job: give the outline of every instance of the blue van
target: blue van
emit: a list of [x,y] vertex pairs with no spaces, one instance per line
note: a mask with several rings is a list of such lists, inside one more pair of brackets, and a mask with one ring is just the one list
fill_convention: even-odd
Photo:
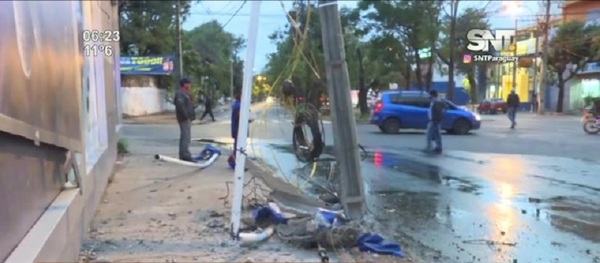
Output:
[[[397,133],[402,129],[426,129],[429,120],[428,115],[430,100],[429,93],[421,91],[388,91],[382,93],[373,110],[370,123],[378,126],[383,133]],[[467,134],[472,130],[476,130],[480,128],[481,120],[479,115],[467,109],[460,107],[450,101],[443,99],[448,104],[448,108],[441,125],[442,129],[450,133],[459,134]]]

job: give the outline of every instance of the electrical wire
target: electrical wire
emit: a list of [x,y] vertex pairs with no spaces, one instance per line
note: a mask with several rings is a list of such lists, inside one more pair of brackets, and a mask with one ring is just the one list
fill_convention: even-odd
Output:
[[[590,13],[582,11],[583,12],[573,12],[565,13],[554,13],[548,14],[552,17],[558,17],[576,15],[587,15]],[[495,14],[488,17],[497,18],[504,18],[511,19],[511,21],[514,21],[514,15]],[[234,13],[230,12],[214,12],[209,15],[216,16],[230,16]],[[516,17],[545,17],[547,14],[530,14],[528,15],[519,15]],[[259,17],[270,17],[275,18],[282,17],[282,15],[278,14],[260,14]],[[207,12],[203,12],[191,12],[190,15],[207,15]],[[250,13],[240,13],[236,16],[250,16]]]
[[223,24],[222,28],[225,28],[233,19],[234,18],[237,16],[238,16],[239,11],[244,7],[247,2],[247,0],[245,0],[240,6],[227,21]]
[[[291,65],[300,58],[297,51],[298,49],[302,49],[301,43],[295,42],[294,41],[294,45],[292,55],[281,72],[275,80],[272,86],[267,95],[270,96],[274,95],[273,92],[273,87],[277,86],[283,78],[286,72]],[[298,189],[299,183],[297,179],[295,184],[293,184],[280,163],[276,153],[272,145],[265,146],[268,148],[271,154],[272,158],[275,163],[277,169],[280,173],[285,181],[290,184],[295,185]],[[266,116],[274,105],[267,105],[267,107],[263,110],[261,116],[257,119],[266,119]],[[271,131],[268,126],[265,130],[267,138],[270,137]],[[253,152],[257,152],[254,147],[254,143],[251,143],[250,146]],[[260,123],[268,124],[268,121],[257,122],[257,124]],[[251,130],[255,130],[257,127],[253,125]],[[293,75],[293,69],[289,75]],[[298,30],[300,28],[294,28]],[[261,150],[261,156],[262,154],[262,148]]]

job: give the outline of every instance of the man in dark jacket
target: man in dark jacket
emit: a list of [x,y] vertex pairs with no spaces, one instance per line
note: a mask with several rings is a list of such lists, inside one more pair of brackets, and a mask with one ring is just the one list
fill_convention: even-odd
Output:
[[441,123],[443,119],[447,106],[445,102],[438,97],[438,92],[435,90],[431,90],[430,93],[431,104],[430,104],[428,116],[429,120],[427,128],[427,146],[426,150],[429,151],[431,150],[431,142],[435,140],[436,146],[433,151],[441,154],[442,150]]
[[196,162],[192,157],[189,147],[191,142],[191,122],[196,119],[195,112],[194,99],[191,93],[191,80],[184,78],[179,81],[180,86],[179,90],[176,92],[174,101],[176,112],[176,117],[180,128],[179,149],[179,158],[185,161]]
[[204,112],[201,117],[200,120],[201,121],[209,114],[213,122],[215,122],[215,120],[212,109],[212,100],[210,96],[206,96],[205,101],[205,108]]
[[519,96],[515,93],[515,90],[512,90],[510,94],[508,95],[506,105],[507,103],[507,115],[511,123],[510,129],[514,129],[517,123],[516,122],[516,116],[517,110],[520,104],[520,100]]

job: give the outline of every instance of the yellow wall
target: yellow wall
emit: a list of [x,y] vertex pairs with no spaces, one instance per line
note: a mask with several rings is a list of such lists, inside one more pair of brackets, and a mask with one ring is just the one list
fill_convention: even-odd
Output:
[[[521,71],[517,73],[516,84],[517,88],[516,92],[519,96],[522,102],[527,102],[530,100],[529,95],[529,74],[525,71]],[[503,99],[511,92],[512,88],[512,75],[503,75],[502,78],[502,91],[501,95]]]

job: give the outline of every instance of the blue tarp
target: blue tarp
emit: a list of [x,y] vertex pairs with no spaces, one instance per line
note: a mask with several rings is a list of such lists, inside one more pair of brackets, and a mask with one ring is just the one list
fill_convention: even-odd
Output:
[[378,234],[367,233],[363,233],[357,240],[357,246],[361,252],[370,252],[385,255],[392,255],[400,257],[404,257],[402,250],[399,244],[391,241],[386,240]]
[[287,224],[288,219],[283,216],[280,212],[281,211],[277,211],[270,206],[262,206],[255,209],[252,213],[252,217],[254,218],[255,222],[260,220],[269,219],[272,223],[276,225],[279,224]]

